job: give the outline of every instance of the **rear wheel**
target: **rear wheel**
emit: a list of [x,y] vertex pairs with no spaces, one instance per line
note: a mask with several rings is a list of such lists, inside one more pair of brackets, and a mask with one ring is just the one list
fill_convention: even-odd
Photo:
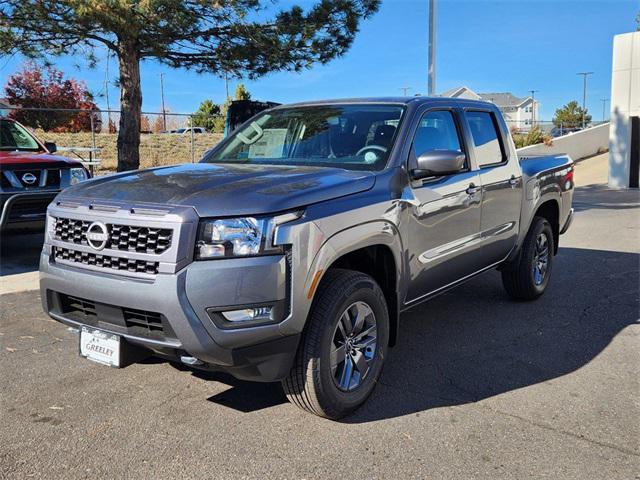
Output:
[[522,252],[518,262],[504,267],[502,271],[502,280],[507,293],[512,297],[519,300],[534,300],[544,293],[549,281],[552,269],[555,248],[553,232],[550,224],[544,217],[535,217],[522,247]]
[[383,293],[373,278],[362,273],[347,270],[333,269],[327,272],[318,290],[294,365],[289,375],[282,383],[288,399],[299,407],[314,414],[331,419],[338,419],[352,412],[362,404],[372,392],[381,373],[388,342],[389,321],[387,307]]

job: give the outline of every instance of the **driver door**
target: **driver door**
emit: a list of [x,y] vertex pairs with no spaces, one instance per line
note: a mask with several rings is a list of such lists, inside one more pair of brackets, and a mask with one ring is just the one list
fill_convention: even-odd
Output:
[[[409,217],[408,238],[409,261],[411,276],[407,297],[407,303],[418,300],[447,286],[477,271],[481,267],[480,232],[482,192],[478,170],[473,168],[467,155],[465,167],[458,173],[412,181],[411,187],[414,199]],[[417,157],[430,150],[455,150],[465,153],[466,149],[461,126],[461,113],[454,109],[430,110],[423,114],[414,135],[410,155]]]

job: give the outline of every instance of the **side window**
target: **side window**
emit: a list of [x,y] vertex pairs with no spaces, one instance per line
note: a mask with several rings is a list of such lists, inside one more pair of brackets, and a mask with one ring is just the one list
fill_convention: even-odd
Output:
[[462,152],[462,147],[452,112],[448,111],[432,111],[425,114],[421,120],[413,142],[413,152],[417,157],[428,151],[439,150],[450,150]]
[[477,159],[479,167],[500,163],[504,161],[505,157],[498,133],[497,127],[492,114],[488,112],[474,111],[470,111],[465,114],[468,121],[475,147],[475,155]]

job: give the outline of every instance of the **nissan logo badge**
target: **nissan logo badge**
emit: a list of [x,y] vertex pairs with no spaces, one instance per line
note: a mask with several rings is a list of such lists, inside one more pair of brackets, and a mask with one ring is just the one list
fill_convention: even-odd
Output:
[[86,234],[87,242],[93,249],[97,250],[101,250],[105,248],[107,244],[109,237],[107,228],[105,224],[101,222],[96,221],[91,224],[88,228]]
[[22,181],[26,184],[30,185],[34,184],[37,180],[37,177],[33,174],[29,172],[28,172],[21,176]]

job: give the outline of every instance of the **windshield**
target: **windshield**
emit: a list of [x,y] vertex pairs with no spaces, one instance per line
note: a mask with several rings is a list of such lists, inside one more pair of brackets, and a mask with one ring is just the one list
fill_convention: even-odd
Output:
[[281,108],[263,113],[242,128],[234,132],[223,147],[214,150],[205,156],[202,161],[208,163],[232,163],[335,166],[348,169],[377,170],[384,168],[404,109],[401,105],[324,105],[301,107]]
[[4,119],[0,119],[0,151],[40,151],[41,147],[28,131],[18,124]]

